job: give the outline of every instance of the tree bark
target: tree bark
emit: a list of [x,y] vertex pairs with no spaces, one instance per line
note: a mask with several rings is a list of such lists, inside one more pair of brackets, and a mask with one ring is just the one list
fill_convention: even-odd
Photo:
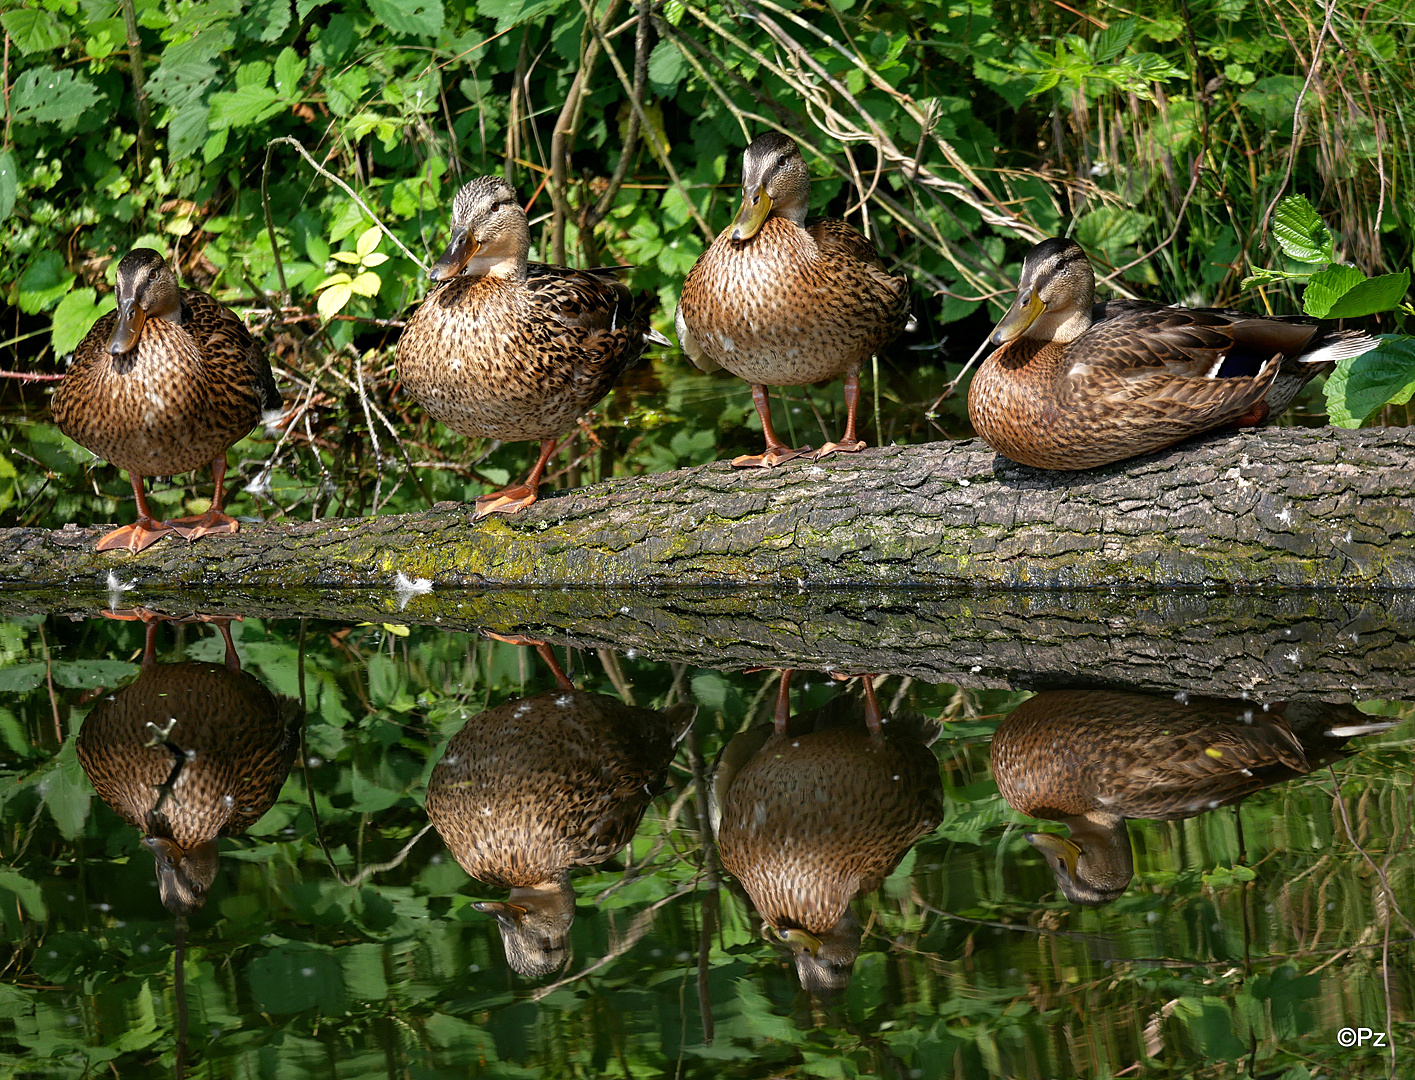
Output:
[[222,588],[173,592],[146,585],[109,595],[101,582],[80,592],[0,591],[0,618],[39,613],[92,618],[108,607],[144,606],[176,617],[196,611],[271,619],[312,618],[336,622],[422,626],[425,632],[476,631],[528,635],[585,650],[610,648],[643,658],[721,670],[770,667],[849,673],[890,673],[977,689],[1032,689],[1094,687],[1277,701],[1301,695],[1336,701],[1415,697],[1415,592],[1348,593],[1340,591],[1246,593],[1193,591],[856,589],[799,591],[775,588],[595,589],[438,589],[414,596],[390,590]]
[[250,524],[234,537],[211,537],[191,545],[169,538],[137,556],[92,550],[101,528],[0,530],[0,583],[40,586],[91,585],[115,571],[123,580],[161,586],[392,586],[398,572],[442,586],[680,586],[773,584],[804,588],[914,585],[1022,588],[1164,587],[1415,589],[1415,429],[1339,430],[1271,429],[1218,436],[1129,462],[1079,473],[1045,472],[1010,463],[977,441],[880,448],[767,470],[735,470],[724,463],[613,481],[549,496],[519,515],[472,521],[470,506],[446,504],[427,512],[371,518]]

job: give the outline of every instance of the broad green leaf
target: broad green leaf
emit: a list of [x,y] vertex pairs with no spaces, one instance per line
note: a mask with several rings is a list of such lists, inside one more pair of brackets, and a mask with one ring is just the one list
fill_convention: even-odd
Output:
[[1386,404],[1405,404],[1415,393],[1415,338],[1401,335],[1382,335],[1377,349],[1359,356],[1342,360],[1328,377],[1324,388],[1330,421],[1335,425],[1348,428],[1358,427],[1367,417]]
[[12,694],[35,689],[44,682],[46,674],[46,664],[42,661],[34,661],[0,668],[0,693]]
[[40,888],[37,883],[31,881],[15,870],[0,870],[0,888],[8,891],[18,898],[30,918],[42,920],[46,917],[47,911]]
[[327,321],[340,312],[347,304],[352,294],[351,285],[347,282],[333,284],[323,290],[320,294],[317,301],[317,308],[320,315]]
[[186,158],[202,146],[209,132],[209,106],[200,100],[195,100],[175,111],[167,125],[167,147],[169,155],[175,159]]
[[1113,23],[1106,29],[1099,32],[1091,39],[1090,50],[1093,60],[1098,64],[1106,63],[1122,53],[1129,45],[1134,38],[1137,22],[1135,18],[1127,18]]
[[69,293],[60,301],[53,316],[52,345],[57,356],[73,351],[95,322],[104,314],[116,308],[116,299],[111,293],[104,296],[101,301],[96,301],[96,291],[91,288],[80,288]]
[[380,22],[393,32],[428,37],[442,33],[444,23],[444,13],[442,0],[369,0],[369,9]]
[[14,122],[18,124],[57,122],[66,130],[71,129],[82,115],[100,100],[100,94],[88,79],[69,70],[57,71],[47,65],[24,72],[16,80],[11,91],[10,102]]
[[55,756],[49,769],[39,783],[39,789],[43,801],[63,835],[70,840],[78,836],[87,820],[92,792],[92,788],[83,773],[77,757],[75,739],[69,738]]
[[248,85],[239,88],[233,92],[219,92],[211,95],[209,124],[212,129],[230,127],[242,127],[257,124],[284,109],[284,102],[274,89],[267,86]]
[[1330,319],[1356,318],[1396,309],[1403,299],[1409,286],[1410,272],[1406,270],[1396,274],[1390,274],[1366,279],[1343,294],[1329,309],[1324,317]]
[[70,289],[77,276],[66,270],[62,256],[56,251],[45,251],[38,254],[22,274],[18,283],[18,305],[26,314],[35,314],[54,306]]
[[296,100],[299,95],[299,85],[306,68],[306,61],[298,56],[293,49],[286,47],[280,53],[275,62],[274,69],[275,86],[280,95],[288,100]]
[[203,60],[191,60],[180,63],[174,63],[164,60],[148,80],[146,86],[155,99],[175,109],[179,109],[200,99],[216,78],[217,68],[211,62]]
[[344,251],[339,251],[331,253],[331,258],[336,261],[350,265],[357,265],[362,261],[356,252]]
[[1290,195],[1280,201],[1274,216],[1273,235],[1288,256],[1301,262],[1314,264],[1331,262],[1333,258],[1333,240],[1321,218],[1303,195]]
[[107,660],[76,660],[72,661],[54,661],[52,665],[54,682],[59,686],[74,689],[91,689],[104,686],[113,686],[135,672],[135,665],[125,661]]
[[1077,221],[1076,240],[1083,248],[1105,252],[1111,254],[1123,247],[1136,244],[1153,221],[1153,217],[1125,208],[1105,206],[1089,212]]
[[480,15],[497,19],[496,32],[501,33],[519,24],[539,18],[548,12],[560,6],[558,0],[477,0],[477,10]]
[[7,11],[0,18],[0,23],[24,55],[61,48],[67,41],[69,36],[55,13],[38,8],[30,7]]
[[1311,277],[1303,297],[1305,314],[1317,318],[1326,318],[1329,310],[1340,298],[1366,280],[1365,275],[1355,268],[1344,266],[1333,266]]
[[381,277],[370,270],[360,274],[349,283],[349,288],[356,294],[367,297],[376,296],[381,286]]
[[676,86],[691,70],[679,47],[670,41],[662,40],[654,48],[648,61],[648,78],[656,92],[663,95],[671,94]]
[[376,248],[382,236],[382,229],[377,226],[373,226],[361,233],[356,242],[356,253],[361,261],[371,254]]
[[15,203],[18,191],[18,181],[14,156],[8,151],[0,152],[0,221],[4,221],[12,211]]
[[362,259],[362,263],[367,268],[372,268],[380,265],[387,261],[389,257],[385,254],[380,252],[372,252]]

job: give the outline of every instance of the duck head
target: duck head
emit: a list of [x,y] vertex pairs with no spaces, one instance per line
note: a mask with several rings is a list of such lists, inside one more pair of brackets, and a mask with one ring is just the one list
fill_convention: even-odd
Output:
[[1073,241],[1058,236],[1037,244],[1025,256],[1016,298],[991,335],[991,344],[1002,345],[1024,336],[1047,342],[1068,343],[1090,328],[1095,286],[1094,272],[1083,250]]
[[464,273],[476,276],[524,277],[529,247],[529,227],[527,217],[513,188],[499,176],[484,176],[471,181],[461,188],[453,203],[451,233],[444,254],[427,272],[433,281],[443,281]]
[[116,277],[117,323],[109,341],[109,352],[114,355],[126,354],[136,347],[143,326],[148,318],[163,318],[173,322],[180,322],[181,299],[175,275],[160,252],[147,248],[136,248],[127,253],[119,264]]
[[774,214],[784,217],[799,225],[804,223],[809,201],[809,170],[795,143],[789,138],[777,132],[769,132],[756,138],[743,153],[743,203],[730,234],[733,241],[747,241],[758,233],[768,218]]

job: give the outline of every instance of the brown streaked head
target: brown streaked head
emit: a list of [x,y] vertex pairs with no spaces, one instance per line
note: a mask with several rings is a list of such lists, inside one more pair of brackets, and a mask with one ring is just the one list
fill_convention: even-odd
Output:
[[145,837],[143,842],[156,859],[159,891],[162,902],[174,915],[192,915],[205,904],[219,867],[218,841],[214,839],[201,842],[184,849],[172,840],[158,837]]
[[109,342],[109,352],[115,355],[127,353],[136,347],[143,325],[148,318],[164,318],[173,322],[180,322],[181,298],[175,275],[160,252],[147,248],[135,248],[128,252],[118,265],[116,280],[117,312],[118,320]]
[[735,242],[753,238],[773,213],[800,225],[804,223],[809,202],[809,170],[794,141],[778,132],[769,132],[755,138],[743,154],[743,204],[735,221],[731,237]]
[[568,933],[574,919],[574,893],[567,873],[563,872],[539,886],[513,887],[507,901],[480,902],[473,905],[476,910],[493,915],[497,920],[508,962],[517,973],[529,978],[540,978],[557,972],[568,960]]
[[1088,906],[1096,906],[1111,902],[1125,893],[1133,875],[1133,855],[1125,821],[1119,818],[1100,823],[1077,817],[1066,820],[1071,832],[1070,838],[1054,833],[1026,833],[1023,837],[1044,855],[1060,889],[1070,902]]
[[460,189],[453,203],[451,233],[445,253],[427,272],[433,281],[443,281],[465,272],[477,276],[485,275],[512,276],[518,271],[524,278],[529,242],[529,228],[526,215],[514,190],[504,179],[494,176],[483,176],[470,181]]
[[1023,336],[1046,341],[1069,342],[1089,328],[1095,288],[1094,272],[1083,250],[1073,240],[1054,236],[1034,246],[1025,257],[1015,300],[992,334],[990,342],[1000,346]]

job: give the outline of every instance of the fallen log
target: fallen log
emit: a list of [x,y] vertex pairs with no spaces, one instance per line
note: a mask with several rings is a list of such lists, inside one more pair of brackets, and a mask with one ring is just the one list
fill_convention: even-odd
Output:
[[178,591],[139,586],[112,595],[103,587],[58,591],[0,590],[0,617],[39,614],[92,618],[108,607],[144,606],[176,617],[198,611],[275,620],[309,618],[308,633],[318,633],[330,624],[398,624],[417,634],[459,630],[522,634],[585,650],[609,648],[647,659],[719,670],[785,666],[814,671],[889,673],[976,689],[1038,689],[1088,687],[1240,697],[1267,702],[1308,695],[1336,701],[1415,696],[1415,592],[1281,591],[1266,593],[1102,590],[1066,591],[891,589],[790,590],[778,589],[439,589],[417,594],[384,589],[211,589]]
[[770,470],[735,470],[724,463],[606,482],[546,497],[522,514],[473,522],[469,506],[445,504],[426,512],[370,518],[250,524],[234,537],[210,537],[191,545],[167,539],[139,555],[91,550],[103,527],[0,530],[0,583],[46,586],[92,584],[114,571],[125,580],[176,586],[390,586],[398,573],[442,586],[678,586],[776,584],[803,588],[916,585],[1022,588],[1163,587],[1415,589],[1415,428],[1344,430],[1326,427],[1219,434],[1141,459],[1078,473],[1049,473],[1008,462],[977,441],[883,448]]

